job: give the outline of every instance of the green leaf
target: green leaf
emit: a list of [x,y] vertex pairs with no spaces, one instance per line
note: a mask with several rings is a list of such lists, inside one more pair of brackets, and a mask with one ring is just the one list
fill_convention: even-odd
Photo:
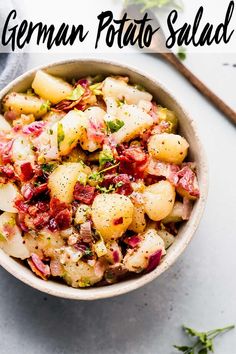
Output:
[[73,90],[70,95],[65,98],[69,100],[75,101],[81,98],[82,95],[84,94],[85,90],[81,85],[79,85],[74,89]]
[[207,348],[203,348],[199,350],[198,353],[199,354],[208,354],[208,349]]
[[100,152],[99,157],[99,162],[100,166],[102,166],[108,162],[114,162],[114,158],[112,153],[111,150],[107,150],[109,149],[105,150],[104,150]]
[[99,172],[95,172],[91,173],[88,177],[88,179],[99,183],[102,182],[103,179]]
[[42,164],[41,167],[44,172],[49,173],[50,173],[55,169],[56,165],[57,164],[51,163],[44,163],[46,164]]
[[115,191],[116,188],[111,184],[110,186],[109,184],[109,188],[98,186],[100,185],[96,186],[96,190],[97,189],[102,193],[110,193],[114,191]]
[[59,122],[58,125],[57,137],[58,139],[58,146],[59,146],[61,142],[65,139],[65,136],[62,123]]
[[184,61],[186,58],[187,57],[186,48],[180,47],[179,48],[179,49],[177,53],[178,58],[182,61]]
[[94,84],[90,86],[89,87],[89,88],[92,92],[93,94],[97,96],[99,95],[103,95],[103,93],[101,89],[102,89],[102,82],[101,82]]
[[124,126],[124,121],[117,119],[114,120],[105,122],[107,123],[106,124],[108,128],[108,130],[112,133],[116,132]]
[[191,347],[187,346],[180,346],[174,345],[173,347],[177,349],[182,352],[187,352],[185,351],[191,350]]
[[197,330],[184,326],[183,327],[184,329],[187,334],[194,337],[199,337],[202,333],[197,331]]

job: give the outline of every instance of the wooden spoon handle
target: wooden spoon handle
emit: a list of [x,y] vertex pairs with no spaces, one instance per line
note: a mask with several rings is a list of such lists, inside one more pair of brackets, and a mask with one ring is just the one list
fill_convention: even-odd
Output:
[[231,108],[215,94],[201,81],[187,68],[182,64],[174,54],[169,52],[170,53],[161,53],[161,56],[175,67],[190,83],[220,110],[229,119],[235,124],[236,124],[236,112]]

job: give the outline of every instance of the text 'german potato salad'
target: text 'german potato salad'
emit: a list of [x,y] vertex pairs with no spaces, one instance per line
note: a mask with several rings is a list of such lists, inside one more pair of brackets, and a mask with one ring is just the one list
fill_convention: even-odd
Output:
[[115,283],[133,274],[150,272],[157,267],[176,237],[180,223],[189,219],[193,202],[200,196],[194,162],[184,162],[188,154],[189,143],[177,131],[177,118],[173,112],[153,101],[152,95],[139,86],[129,84],[129,77],[87,77],[70,83],[38,70],[29,91],[22,93],[10,92],[2,101],[2,114],[0,118],[0,220],[0,246],[9,255],[23,260],[35,274],[45,280],[54,278],[61,279],[73,287],[85,287]]

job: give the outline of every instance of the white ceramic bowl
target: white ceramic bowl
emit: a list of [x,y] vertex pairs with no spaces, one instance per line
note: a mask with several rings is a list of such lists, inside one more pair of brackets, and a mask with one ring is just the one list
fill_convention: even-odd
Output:
[[[179,119],[180,127],[180,132],[190,143],[190,158],[197,163],[197,172],[200,188],[201,197],[194,205],[190,220],[182,225],[174,243],[168,250],[160,265],[152,272],[135,278],[123,281],[113,285],[81,289],[75,289],[61,283],[52,280],[46,281],[42,280],[34,275],[34,273],[19,261],[11,258],[0,249],[0,264],[10,273],[23,282],[41,291],[52,295],[70,299],[85,300],[91,300],[115,296],[129,292],[142,286],[153,280],[170,267],[183,252],[192,238],[196,230],[203,212],[206,201],[208,185],[208,175],[207,164],[203,148],[198,136],[197,130],[193,121],[169,92],[153,78],[135,68],[121,64],[109,61],[94,60],[86,59],[75,60],[59,62],[40,68],[54,75],[69,79],[82,77],[102,73],[106,75],[112,74],[129,76],[132,82],[143,85],[147,90],[152,93],[157,102],[170,109],[176,112]],[[24,73],[12,82],[0,92],[0,100],[10,91],[16,91],[21,92],[27,90],[31,84],[35,73],[39,68]]]

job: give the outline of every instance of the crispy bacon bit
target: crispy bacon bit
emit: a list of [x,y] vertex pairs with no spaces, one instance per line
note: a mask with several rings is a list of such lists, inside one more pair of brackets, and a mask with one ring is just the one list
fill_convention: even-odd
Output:
[[113,220],[113,225],[119,225],[123,223],[123,217],[119,217],[121,218],[117,218]]
[[50,204],[50,215],[54,217],[62,211],[68,208],[68,205],[66,203],[62,202],[57,198],[53,197],[52,199],[51,197]]
[[50,270],[49,266],[44,264],[37,254],[32,253],[34,254],[31,255],[31,259],[28,259],[28,263],[30,266],[33,272],[40,277],[45,280],[50,276]]
[[117,193],[128,196],[129,195],[133,192],[132,185],[131,187],[131,182],[128,175],[126,174],[121,174],[117,176],[116,176],[113,181],[114,185],[117,186],[116,193]]
[[22,166],[20,166],[21,172],[21,177],[23,181],[28,181],[33,178],[34,174],[34,171],[32,166],[30,162],[26,162],[20,165]]
[[134,248],[141,242],[141,238],[137,235],[133,235],[135,236],[131,236],[124,239],[124,242],[131,247]]
[[12,166],[9,164],[5,166],[0,166],[0,176],[8,180],[16,179],[17,176],[16,176],[13,166]]
[[26,213],[28,212],[28,209],[29,207],[27,203],[24,203],[26,202],[22,199],[19,199],[15,200],[15,206],[19,212]]
[[80,235],[82,239],[83,242],[87,243],[92,242],[92,236],[91,223],[92,222],[88,221],[86,222],[82,224],[81,223],[80,230]]
[[118,151],[119,155],[117,158],[120,162],[120,167],[119,165],[120,172],[131,175],[137,178],[143,178],[144,172],[146,168],[148,162],[148,158],[147,154],[143,151],[142,147],[131,147],[127,148],[124,144],[123,146],[119,146]]
[[149,257],[148,267],[147,267],[146,271],[149,272],[153,271],[159,264],[161,260],[162,254],[162,250],[159,250],[157,251]]
[[35,228],[39,230],[47,226],[49,222],[50,216],[48,212],[39,212],[39,214],[38,212],[33,220],[33,223],[35,227]]
[[187,166],[185,166],[177,173],[178,181],[176,184],[177,188],[179,187],[185,190],[192,196],[197,198],[200,196],[200,192],[197,183],[197,181],[195,173]]
[[66,209],[58,213],[55,217],[55,221],[58,226],[59,229],[64,230],[70,227],[72,220],[72,218],[71,213],[69,209]]
[[36,187],[34,187],[34,195],[35,197],[43,193],[47,193],[48,192],[48,188],[47,183],[44,183]]
[[23,125],[22,132],[25,134],[31,134],[36,137],[37,137],[42,133],[44,128],[46,124],[46,122],[42,121],[36,121],[28,125],[24,126]]
[[88,185],[84,186],[84,185],[78,182],[77,182],[75,186],[74,193],[74,199],[88,205],[92,204],[93,201],[95,197],[95,187],[92,187]]
[[183,220],[189,220],[191,214],[192,208],[192,202],[187,198],[183,198],[183,214],[182,216]]

